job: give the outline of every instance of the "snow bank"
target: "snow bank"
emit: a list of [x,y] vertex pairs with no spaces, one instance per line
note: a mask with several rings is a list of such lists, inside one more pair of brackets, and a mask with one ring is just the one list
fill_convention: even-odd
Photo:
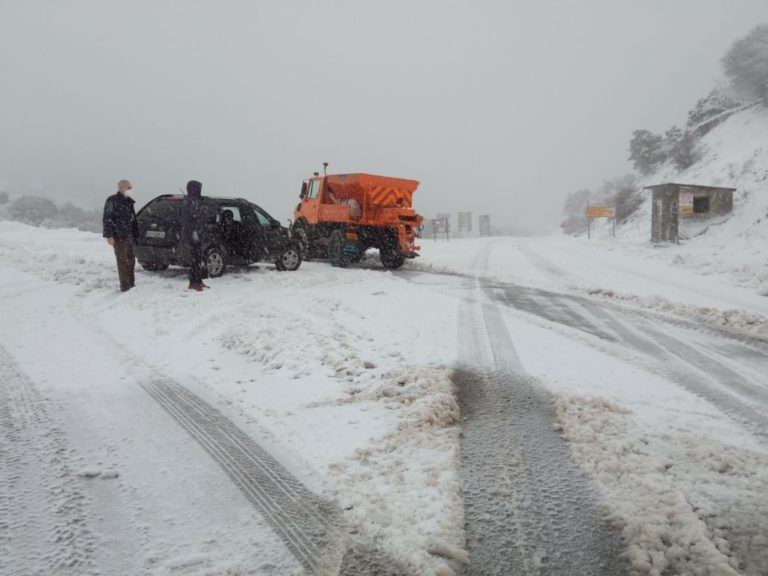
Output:
[[699,576],[762,575],[768,563],[768,460],[768,454],[726,444],[719,439],[678,431],[656,435],[639,433],[634,427],[630,411],[612,402],[597,398],[583,398],[563,395],[555,402],[564,436],[570,443],[575,458],[595,479],[611,511],[611,521],[619,528],[629,545],[628,555],[633,575],[694,574]]
[[80,286],[85,291],[108,289],[113,287],[117,277],[113,251],[102,237],[96,234],[69,229],[48,230],[14,222],[0,221],[0,262],[30,273],[44,279]]
[[338,487],[336,496],[352,525],[360,526],[376,541],[384,541],[415,574],[433,574],[445,576],[458,573],[467,560],[463,534],[463,503],[460,490],[458,437],[460,432],[458,406],[450,384],[451,367],[435,366],[416,369],[401,368],[380,373],[375,379],[359,380],[347,387],[347,397],[339,400],[337,404],[354,404],[364,407],[373,403],[400,413],[397,429],[387,434],[371,447],[356,451],[354,460],[330,466]]
[[678,303],[659,296],[651,297],[642,297],[617,293],[612,290],[602,289],[589,289],[588,294],[595,297],[639,309],[649,309],[678,318],[684,318],[701,325],[710,326],[736,335],[749,336],[768,339],[768,317],[735,309],[724,310],[708,307],[702,307]]
[[[324,378],[342,384],[341,394],[307,402],[300,408],[304,419],[316,411],[331,410],[337,427],[347,427],[350,434],[372,434],[372,440],[355,449],[349,458],[332,457],[328,465],[333,495],[353,527],[366,533],[368,540],[381,542],[386,550],[416,574],[450,575],[459,572],[466,559],[463,532],[463,505],[460,488],[458,443],[459,409],[452,389],[450,364],[413,364],[413,356],[440,359],[435,340],[419,343],[410,304],[403,304],[399,297],[400,281],[377,271],[346,271],[355,281],[358,297],[338,298],[328,293],[315,281],[315,290],[293,299],[271,298],[259,305],[257,318],[242,307],[237,315],[242,320],[227,326],[218,337],[222,346],[259,366],[266,373],[299,381],[314,380],[319,388]],[[372,426],[368,422],[384,412],[387,425]],[[375,278],[375,287],[361,282],[361,276]],[[430,307],[423,301],[420,306],[424,310]]]

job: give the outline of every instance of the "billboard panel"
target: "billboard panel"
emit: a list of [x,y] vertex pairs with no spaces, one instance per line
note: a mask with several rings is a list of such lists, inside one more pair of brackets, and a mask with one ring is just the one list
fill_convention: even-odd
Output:
[[486,235],[486,236],[491,234],[490,215],[479,215],[479,231],[480,235]]
[[458,232],[472,232],[472,212],[458,212]]

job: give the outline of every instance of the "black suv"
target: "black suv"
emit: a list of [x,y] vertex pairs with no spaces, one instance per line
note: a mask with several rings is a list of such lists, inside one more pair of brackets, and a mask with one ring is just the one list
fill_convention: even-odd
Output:
[[[289,239],[287,229],[258,206],[244,199],[220,198],[202,196],[201,207],[204,224],[201,242],[205,265],[209,277],[218,277],[223,275],[228,264],[245,265],[260,261],[273,261],[278,270],[295,270],[299,268],[302,258],[299,244]],[[191,266],[191,254],[189,245],[181,239],[183,195],[162,195],[149,202],[137,214],[139,238],[135,248],[136,258],[144,269],[152,271],[166,270],[170,265]]]

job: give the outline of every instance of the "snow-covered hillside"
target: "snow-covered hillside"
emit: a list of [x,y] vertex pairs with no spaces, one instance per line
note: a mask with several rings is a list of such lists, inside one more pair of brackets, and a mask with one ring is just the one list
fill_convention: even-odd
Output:
[[698,145],[701,155],[699,161],[688,169],[681,172],[670,162],[640,181],[640,186],[670,182],[738,188],[734,196],[734,211],[730,218],[714,218],[708,222],[695,224],[681,219],[681,244],[651,248],[650,241],[651,204],[649,191],[645,192],[648,198],[637,213],[617,231],[617,242],[613,243],[607,226],[599,231],[597,245],[614,250],[618,248],[629,250],[634,256],[659,258],[677,267],[689,268],[703,275],[727,275],[734,278],[741,285],[768,296],[768,138],[768,108],[756,106],[733,115],[702,138]]

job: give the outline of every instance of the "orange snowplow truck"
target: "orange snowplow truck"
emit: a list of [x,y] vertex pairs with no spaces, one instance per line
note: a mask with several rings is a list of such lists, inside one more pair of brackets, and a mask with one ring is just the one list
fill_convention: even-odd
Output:
[[302,243],[305,257],[328,258],[332,265],[344,267],[351,263],[361,260],[368,248],[375,248],[379,250],[381,262],[385,268],[396,269],[402,266],[406,258],[415,258],[420,247],[414,244],[423,219],[412,207],[413,193],[419,185],[418,181],[359,173],[321,176],[316,174],[303,182],[300,195],[301,201],[295,209],[291,235]]

